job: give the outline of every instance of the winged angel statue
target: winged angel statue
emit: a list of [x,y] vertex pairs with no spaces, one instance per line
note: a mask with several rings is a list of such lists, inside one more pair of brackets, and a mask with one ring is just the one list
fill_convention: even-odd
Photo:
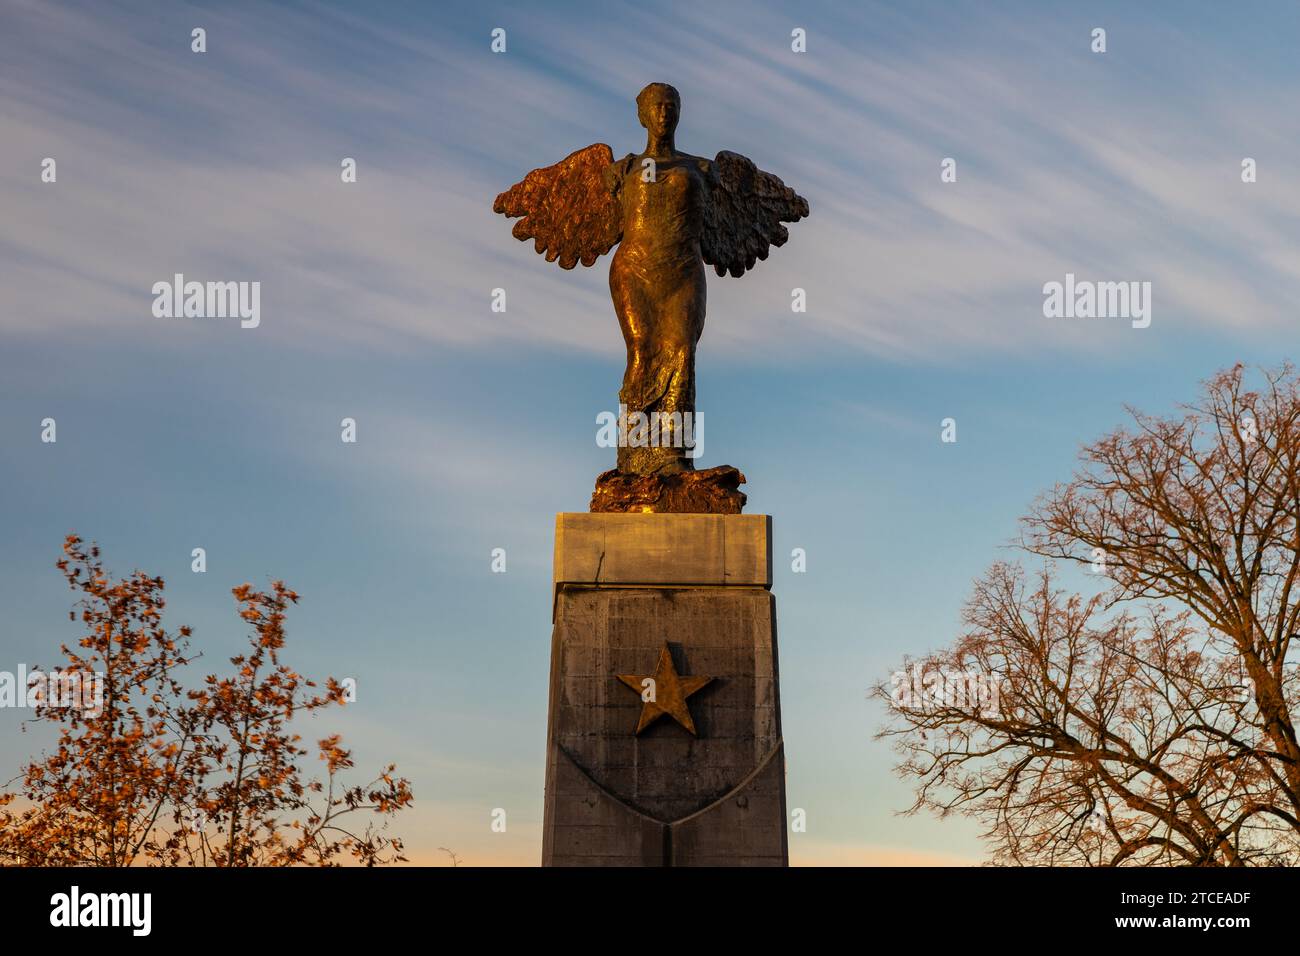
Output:
[[609,272],[610,292],[627,348],[627,362],[621,392],[617,468],[598,477],[592,511],[689,511],[740,512],[746,497],[736,489],[745,477],[729,465],[695,472],[689,433],[695,422],[695,350],[704,325],[706,296],[705,264],[713,265],[718,275],[739,277],[789,238],[785,225],[810,214],[806,200],[743,156],[723,150],[712,161],[676,150],[675,133],[680,113],[680,94],[669,84],[652,83],[637,95],[638,118],[648,134],[645,151],[615,161],[609,145],[593,144],[548,167],[535,170],[495,199],[494,211],[519,220],[512,230],[518,240],[533,240],[536,251],[565,269],[591,265],[617,244]]

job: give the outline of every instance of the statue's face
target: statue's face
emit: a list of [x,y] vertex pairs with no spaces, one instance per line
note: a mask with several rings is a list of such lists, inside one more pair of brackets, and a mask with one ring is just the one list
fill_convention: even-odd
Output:
[[638,115],[641,123],[652,135],[661,136],[672,134],[677,127],[680,109],[676,98],[669,92],[657,88],[650,90],[638,108]]

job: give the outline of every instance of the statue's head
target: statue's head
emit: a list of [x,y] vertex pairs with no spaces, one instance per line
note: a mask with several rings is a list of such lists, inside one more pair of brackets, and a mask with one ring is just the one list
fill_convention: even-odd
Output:
[[671,85],[664,83],[650,83],[636,97],[639,122],[653,135],[660,136],[671,134],[675,131],[680,115],[680,98],[677,90]]

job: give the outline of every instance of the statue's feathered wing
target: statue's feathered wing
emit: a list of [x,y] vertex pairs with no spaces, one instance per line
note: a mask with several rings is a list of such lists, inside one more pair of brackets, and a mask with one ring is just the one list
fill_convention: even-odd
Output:
[[718,153],[712,165],[710,200],[706,205],[701,247],[704,262],[714,266],[718,276],[740,277],[758,261],[767,259],[770,246],[781,246],[788,240],[788,232],[782,222],[794,222],[809,215],[808,202],[774,175],[758,169],[751,160],[734,152],[723,151]]
[[612,149],[606,144],[593,144],[548,167],[532,170],[522,181],[496,197],[492,210],[508,217],[523,217],[513,226],[512,234],[519,240],[533,239],[536,251],[565,269],[572,269],[579,262],[588,267],[620,241],[622,234],[621,208],[610,188],[606,173],[613,161]]

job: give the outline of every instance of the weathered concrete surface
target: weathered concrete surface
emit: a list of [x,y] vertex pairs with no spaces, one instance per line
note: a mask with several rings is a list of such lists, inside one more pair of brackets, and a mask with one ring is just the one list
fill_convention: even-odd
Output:
[[554,584],[655,585],[725,585],[771,588],[770,517],[763,515],[563,513],[557,515]]
[[[769,522],[766,516],[562,514],[557,522],[555,627],[553,632],[543,865],[786,865],[787,859],[786,814],[773,597],[770,593]],[[643,701],[616,676],[651,673],[666,641],[679,674],[715,678],[687,700],[698,737],[666,717],[635,735]],[[589,559],[597,537],[603,552],[602,574],[579,584],[560,579]],[[612,528],[570,519],[616,520]],[[676,561],[686,582],[673,582],[673,557]],[[725,583],[738,567],[745,584]],[[660,579],[655,586],[630,583],[648,577]],[[698,578],[706,571],[715,580],[701,585]],[[615,569],[616,582],[603,574],[606,567]]]

